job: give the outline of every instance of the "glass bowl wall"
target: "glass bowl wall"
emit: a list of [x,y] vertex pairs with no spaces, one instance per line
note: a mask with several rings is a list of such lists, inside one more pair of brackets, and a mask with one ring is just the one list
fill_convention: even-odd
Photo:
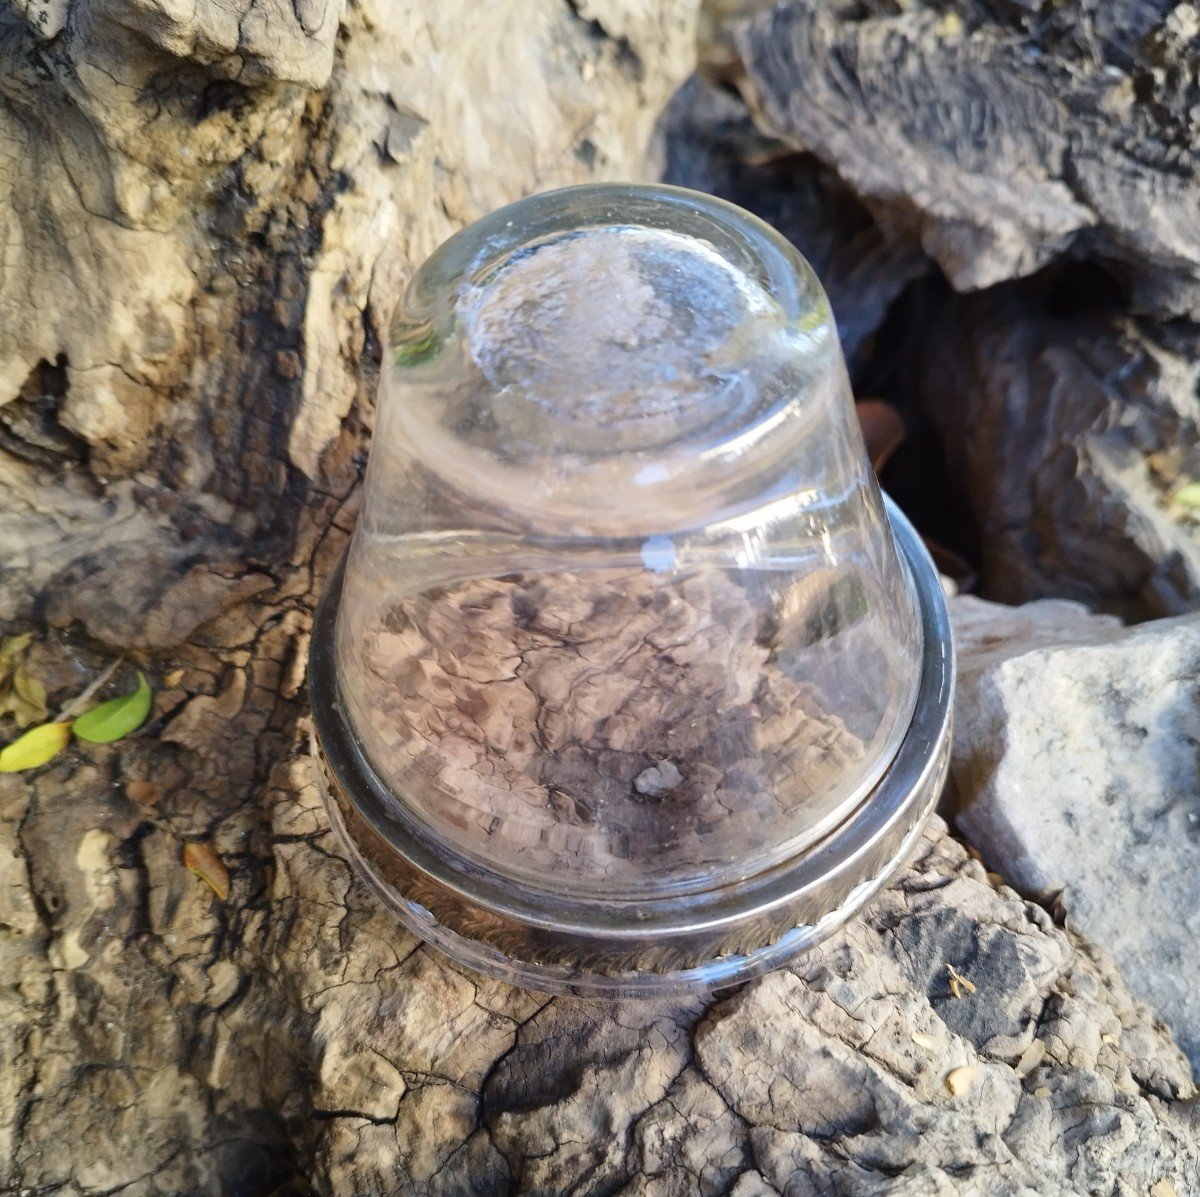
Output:
[[[743,889],[815,851],[868,804],[910,733],[938,622],[921,605],[932,572],[918,545],[901,554],[864,450],[827,301],[811,270],[785,241],[755,218],[718,200],[671,188],[602,186],[539,195],[493,214],[449,240],[416,274],[391,327],[383,368],[363,511],[327,623],[335,702],[374,796],[370,857],[394,853],[404,866],[389,882],[400,902],[427,896],[415,844],[468,911],[490,891],[619,930],[660,911],[698,909],[720,891]],[[352,839],[363,804],[343,792],[339,809]],[[598,952],[582,972],[624,968]]]

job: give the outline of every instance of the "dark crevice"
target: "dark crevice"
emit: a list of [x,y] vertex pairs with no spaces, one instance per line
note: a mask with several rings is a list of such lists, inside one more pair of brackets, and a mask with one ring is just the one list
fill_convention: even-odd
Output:
[[17,458],[33,465],[58,471],[76,465],[88,465],[89,453],[87,442],[65,427],[60,420],[61,407],[69,388],[68,357],[60,352],[52,363],[44,358],[34,366],[15,399],[0,407],[0,448]]

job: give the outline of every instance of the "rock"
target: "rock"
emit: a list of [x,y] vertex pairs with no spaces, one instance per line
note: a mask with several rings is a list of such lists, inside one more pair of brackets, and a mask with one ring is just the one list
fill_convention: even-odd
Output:
[[1098,618],[1090,642],[1079,619],[1072,615],[1063,644],[1039,634],[1037,642],[1012,641],[1006,649],[966,644],[956,707],[952,772],[957,794],[956,822],[991,868],[1027,894],[1057,894],[1069,926],[1114,956],[1132,988],[1168,1022],[1196,1069],[1200,1069],[1200,883],[1196,846],[1200,839],[1200,707],[1196,698],[1200,671],[1200,613],[1120,631]]
[[973,680],[978,673],[1015,655],[1044,647],[1102,642],[1119,636],[1123,627],[1120,620],[1110,615],[1097,615],[1081,603],[1049,599],[1014,607],[986,601],[971,595],[954,595],[949,602],[959,677]]
[[1179,614],[1200,604],[1200,514],[1173,501],[1180,486],[1200,476],[1200,326],[1185,323],[1157,324],[1106,311],[1062,315],[1039,288],[1010,286],[977,298],[948,305],[926,340],[921,398],[941,437],[951,481],[974,513],[982,562],[982,593],[1013,604],[1050,595],[1076,599],[1136,618]]
[[747,23],[738,39],[747,72],[772,130],[834,168],[888,229],[917,238],[958,290],[970,291],[1031,274],[1058,258],[1078,255],[1101,261],[1129,287],[1136,309],[1161,316],[1200,315],[1200,156],[1194,135],[1200,90],[1194,46],[1199,25],[1195,5],[1121,3],[1089,8],[964,0],[897,5],[886,0],[849,4],[791,0]]

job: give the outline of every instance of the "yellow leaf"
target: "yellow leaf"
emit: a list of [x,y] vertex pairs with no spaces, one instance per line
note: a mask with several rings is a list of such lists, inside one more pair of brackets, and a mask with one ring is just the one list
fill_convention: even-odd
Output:
[[18,727],[23,728],[45,720],[47,712],[44,707],[36,706],[28,702],[15,690],[11,690],[6,695],[3,702],[0,706],[0,713],[7,713],[12,715]]
[[1173,502],[1188,509],[1200,511],[1200,482],[1193,482],[1183,486],[1172,495]]
[[45,707],[46,693],[45,685],[38,679],[28,673],[23,665],[18,667],[13,677],[13,685],[17,692],[31,705]]
[[4,680],[8,675],[16,658],[22,653],[32,640],[32,632],[19,635],[0,638],[0,683]]
[[[28,673],[23,665],[19,665],[12,678],[13,692],[9,697],[9,709],[13,711],[19,726],[24,726],[47,719],[48,714],[46,703],[46,688],[42,682]],[[14,698],[18,699],[17,703],[12,702]]]
[[0,660],[11,660],[24,651],[32,641],[33,637],[32,631],[0,639]]
[[206,882],[219,899],[226,900],[229,894],[229,876],[227,868],[215,850],[207,843],[188,842],[184,847],[183,860],[189,870]]
[[70,737],[69,725],[65,723],[46,723],[27,731],[0,751],[0,772],[16,772],[39,767],[53,758],[66,746]]

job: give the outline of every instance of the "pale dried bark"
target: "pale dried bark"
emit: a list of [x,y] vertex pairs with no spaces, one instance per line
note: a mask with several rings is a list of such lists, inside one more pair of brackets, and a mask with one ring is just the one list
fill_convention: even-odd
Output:
[[[0,621],[43,632],[33,663],[61,702],[119,651],[132,651],[159,686],[154,722],[115,748],[78,747],[34,778],[0,778],[3,950],[0,987],[0,1188],[72,1192],[257,1193],[309,1171],[320,1121],[309,1093],[318,1058],[310,1018],[264,964],[266,937],[282,914],[269,899],[274,865],[264,795],[272,768],[294,755],[311,603],[352,526],[381,327],[412,266],[463,223],[533,189],[640,172],[654,116],[690,67],[695,5],[488,4],[336,3],[102,3],[25,4],[0,13],[0,221],[5,249],[0,279]],[[182,842],[210,841],[230,867],[232,894],[222,904],[181,863]],[[163,794],[151,810],[129,800],[126,783],[151,778]]]
[[[402,936],[364,895],[332,844],[314,791],[299,763],[278,769],[276,908],[272,953],[280,981],[315,1018],[318,1067],[311,1100],[328,1114],[316,1130],[317,1188],[332,1193],[612,1193],[648,1195],[779,1193],[1047,1195],[1104,1190],[1119,1176],[1136,1193],[1165,1178],[1183,1195],[1200,1183],[1200,1122],[1186,1062],[1107,963],[1006,887],[996,888],[936,819],[911,868],[847,929],[795,966],[722,1000],[613,1007],[567,999],[544,999],[468,974]],[[952,1097],[945,1078],[964,1064],[980,1070],[968,1093]],[[949,965],[976,986],[954,997]]]

